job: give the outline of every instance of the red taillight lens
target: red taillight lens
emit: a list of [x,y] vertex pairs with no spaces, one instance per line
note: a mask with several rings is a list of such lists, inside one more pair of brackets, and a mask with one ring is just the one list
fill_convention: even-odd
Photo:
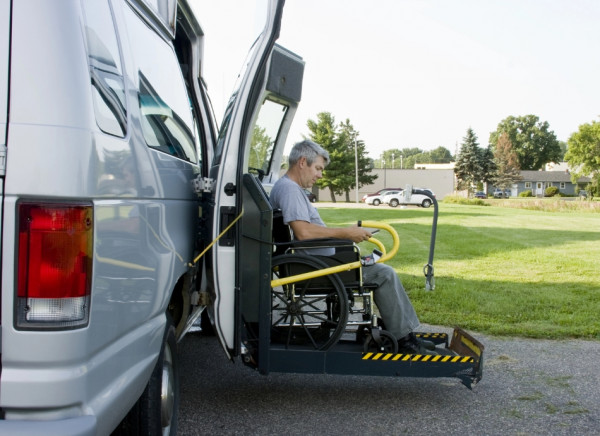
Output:
[[17,291],[18,303],[17,324],[21,327],[34,327],[40,324],[47,327],[73,327],[86,324],[89,314],[89,299],[91,283],[93,223],[91,204],[68,204],[20,202],[18,206],[19,227],[18,232],[18,268]]

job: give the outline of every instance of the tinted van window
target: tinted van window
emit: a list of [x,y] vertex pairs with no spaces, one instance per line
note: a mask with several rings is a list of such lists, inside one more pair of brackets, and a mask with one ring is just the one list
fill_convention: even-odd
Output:
[[86,22],[85,29],[86,36],[96,122],[101,130],[112,135],[123,137],[126,132],[127,117],[124,85],[118,43],[109,3],[101,0],[87,0],[82,2]]
[[126,12],[127,30],[137,70],[138,101],[142,119],[143,135],[148,146],[176,157],[192,162],[197,164],[197,153],[193,134],[194,126],[190,103],[176,55],[172,48],[155,32],[148,25],[144,24],[132,10],[128,8]]

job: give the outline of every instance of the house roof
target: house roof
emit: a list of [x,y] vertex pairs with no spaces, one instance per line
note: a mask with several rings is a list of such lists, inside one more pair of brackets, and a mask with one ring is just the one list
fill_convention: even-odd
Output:
[[[522,181],[529,182],[571,182],[571,174],[567,171],[540,171],[524,170],[520,172],[520,173],[523,178]],[[585,183],[590,181],[590,178],[586,177],[581,177],[576,181],[579,183]]]

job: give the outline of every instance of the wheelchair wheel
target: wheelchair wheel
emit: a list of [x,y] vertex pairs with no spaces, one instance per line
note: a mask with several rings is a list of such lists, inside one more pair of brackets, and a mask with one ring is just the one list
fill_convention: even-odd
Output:
[[[308,345],[317,350],[327,350],[338,341],[345,330],[348,317],[348,300],[346,291],[343,284],[337,275],[332,274],[272,288],[271,331],[271,341],[282,343],[287,347],[297,345]],[[285,254],[272,259],[272,278],[276,279],[298,274],[320,270],[328,267],[325,263],[310,256],[299,254]]]
[[[370,352],[374,352],[391,353],[396,354],[398,351],[398,343],[396,337],[392,334],[385,330],[373,330],[372,334],[368,334],[364,342],[363,350],[365,353]],[[377,340],[375,339],[374,335],[378,336]]]

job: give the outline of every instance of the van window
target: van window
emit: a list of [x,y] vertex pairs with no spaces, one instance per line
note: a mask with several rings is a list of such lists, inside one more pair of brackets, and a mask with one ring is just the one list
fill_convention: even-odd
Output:
[[138,101],[139,105],[144,138],[149,147],[193,163],[198,163],[197,152],[194,137],[194,125],[190,100],[187,93],[177,57],[171,46],[139,18],[131,8],[127,8],[125,15],[130,44],[137,70]]
[[109,4],[105,1],[82,1],[86,24],[85,29],[92,87],[93,101],[97,124],[103,132],[113,135],[123,137],[126,132],[127,117],[125,99],[125,93],[119,49],[113,20]]
[[252,133],[250,153],[248,159],[249,165],[249,169],[257,171],[260,176],[270,173],[271,162],[275,144],[277,140],[282,122],[289,108],[289,107],[268,99],[263,102]]
[[148,146],[169,154],[175,156],[192,161],[195,161],[194,142],[191,132],[181,118],[166,105],[141,72],[140,74],[139,104],[142,116],[141,120],[143,134]]

